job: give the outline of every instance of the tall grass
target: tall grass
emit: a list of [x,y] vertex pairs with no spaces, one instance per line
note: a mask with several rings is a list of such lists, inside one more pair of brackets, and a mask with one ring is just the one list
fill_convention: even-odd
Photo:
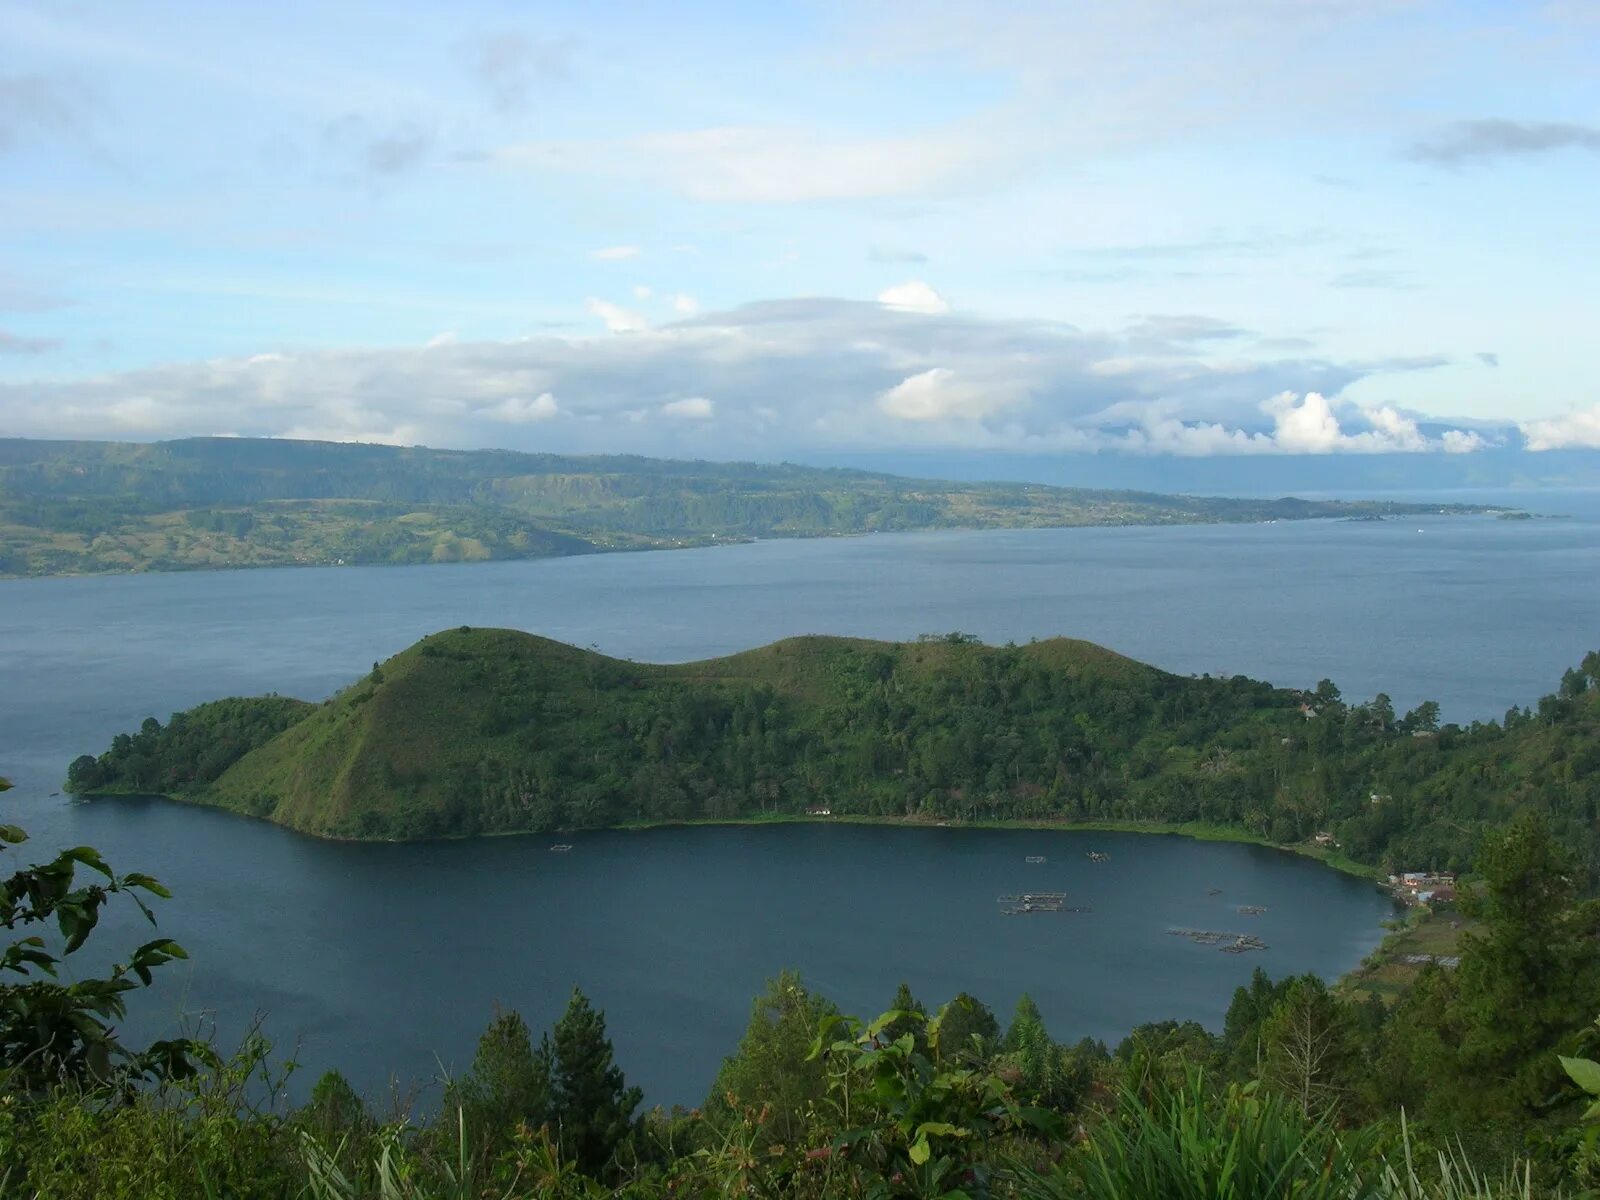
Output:
[[1046,1171],[1019,1165],[1015,1172],[1019,1195],[1029,1200],[1532,1200],[1535,1195],[1555,1200],[1549,1192],[1535,1192],[1530,1168],[1525,1164],[1493,1177],[1475,1171],[1458,1146],[1439,1152],[1434,1162],[1419,1164],[1404,1125],[1396,1157],[1384,1154],[1371,1131],[1340,1132],[1324,1121],[1308,1120],[1296,1107],[1257,1091],[1253,1085],[1233,1086],[1218,1095],[1210,1091],[1197,1071],[1179,1085],[1157,1085],[1148,1094],[1130,1086],[1122,1092],[1115,1107],[1054,1167]]

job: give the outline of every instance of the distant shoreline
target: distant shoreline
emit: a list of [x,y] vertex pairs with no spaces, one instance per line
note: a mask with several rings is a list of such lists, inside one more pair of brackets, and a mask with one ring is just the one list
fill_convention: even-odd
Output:
[[[890,827],[963,830],[1004,829],[1049,832],[1095,832],[1174,835],[1204,841],[1254,845],[1290,853],[1316,861],[1346,875],[1379,883],[1379,871],[1344,855],[1308,845],[1285,845],[1241,829],[1201,822],[1180,822],[1097,820],[988,820],[930,819],[843,813],[825,817],[800,814],[771,814],[762,816],[626,822],[600,828],[550,831],[556,833],[589,833],[605,829],[629,832],[640,832],[673,827],[748,826],[783,824],[848,824]],[[489,836],[526,836],[510,831]]]
[[487,838],[523,838],[611,832],[641,832],[677,828],[847,824],[883,827],[966,830],[1027,830],[1043,832],[1094,832],[1175,835],[1203,841],[1253,845],[1302,856],[1351,877],[1380,883],[1379,871],[1340,854],[1309,845],[1282,844],[1238,828],[1201,822],[1181,822],[1097,820],[986,820],[934,819],[842,813],[824,817],[789,812],[738,817],[631,821],[593,827],[491,831],[423,839],[349,838],[312,833],[259,816],[208,802],[203,795],[96,790],[73,797],[76,801],[116,800],[120,798],[156,799],[193,808],[201,808],[283,829],[292,834],[318,841],[355,845],[422,845],[431,842],[459,842]]
[[[1430,515],[1424,511],[1395,514],[1346,516],[1333,514],[1242,518],[1197,517],[1193,519],[1084,521],[1055,524],[956,524],[909,528],[750,534],[707,534],[640,544],[595,544],[588,548],[492,557],[437,561],[391,561],[381,559],[150,564],[120,568],[79,568],[24,573],[0,570],[0,582],[32,580],[226,573],[238,571],[463,566],[475,567],[602,556],[711,549],[765,543],[869,538],[875,536],[1109,529],[1154,529],[1243,527],[1281,524],[1314,525],[1321,523],[1386,523]],[[1496,520],[1570,520],[1569,514],[1544,514],[1497,506],[1478,506],[1435,514],[1454,520],[1475,517]]]

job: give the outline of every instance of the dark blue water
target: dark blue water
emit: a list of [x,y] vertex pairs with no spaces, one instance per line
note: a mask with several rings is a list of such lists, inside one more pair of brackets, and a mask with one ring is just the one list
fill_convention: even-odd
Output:
[[[1344,972],[1377,940],[1386,904],[1368,888],[1281,853],[1157,838],[794,827],[589,836],[568,856],[548,854],[544,838],[408,847],[333,846],[220,814],[155,802],[71,803],[53,793],[71,756],[103,748],[113,733],[216,695],[273,691],[317,699],[430,630],[459,624],[512,626],[639,659],[684,661],[811,631],[897,638],[961,629],[998,642],[1064,634],[1088,638],[1177,672],[1242,673],[1299,686],[1330,676],[1353,698],[1387,690],[1400,709],[1436,697],[1451,720],[1491,717],[1552,689],[1564,668],[1600,643],[1600,505],[1569,495],[1542,506],[1577,514],[1568,521],[1506,522],[1484,519],[899,535],[465,567],[319,569],[0,582],[0,769],[19,784],[0,809],[30,830],[41,853],[61,844],[94,843],[122,867],[154,871],[176,890],[162,923],[195,957],[134,1019],[140,1033],[164,1029],[182,1012],[215,1011],[228,1033],[259,1009],[282,1043],[301,1039],[308,1067],[337,1064],[370,1089],[392,1072],[426,1078],[439,1060],[460,1066],[496,1001],[548,1022],[577,982],[608,1010],[623,1064],[657,1102],[698,1102],[765,977],[793,965],[848,1009],[882,1008],[901,978],[932,1003],[965,988],[1004,1011],[1024,989],[1036,995],[1057,1037],[1118,1037],[1137,1021],[1175,1015],[1217,1023],[1233,988],[1252,970]],[[992,898],[1046,880],[1097,908],[1093,915],[1000,918]],[[1224,955],[1166,935],[1172,923],[1259,930],[1273,946],[1265,955]],[[1116,851],[1110,867],[1091,872],[1081,854],[1090,843]],[[1268,903],[1261,919],[1233,915],[1234,903]],[[1024,868],[1028,853],[1048,854],[1046,867]]]

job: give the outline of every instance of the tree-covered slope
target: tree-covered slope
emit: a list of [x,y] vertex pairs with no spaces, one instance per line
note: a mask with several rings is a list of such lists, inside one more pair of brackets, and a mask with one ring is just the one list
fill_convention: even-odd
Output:
[[1593,654],[1534,710],[1513,709],[1505,723],[1437,727],[1435,705],[1397,718],[1385,698],[1346,705],[1331,682],[1305,693],[1248,680],[1178,677],[1066,638],[993,649],[959,635],[900,644],[807,636],[709,662],[665,666],[630,663],[514,631],[461,629],[429,636],[322,705],[289,711],[279,699],[226,702],[274,712],[233,737],[222,772],[194,771],[193,731],[214,706],[204,706],[73,764],[74,791],[167,791],[331,837],[412,838],[800,812],[824,804],[836,813],[923,818],[1207,822],[1288,844],[1331,831],[1353,858],[1379,866],[1442,867],[1467,863],[1479,833],[1521,806],[1540,807],[1595,874],[1600,775],[1600,655]]
[[783,464],[685,462],[626,456],[575,456],[306,442],[283,439],[205,438],[156,443],[70,442],[0,439],[0,576],[339,563],[419,563],[538,557],[598,550],[706,544],[720,540],[942,528],[1191,523],[1438,512],[1438,506],[1367,501],[1244,500],[1000,483],[957,483]]

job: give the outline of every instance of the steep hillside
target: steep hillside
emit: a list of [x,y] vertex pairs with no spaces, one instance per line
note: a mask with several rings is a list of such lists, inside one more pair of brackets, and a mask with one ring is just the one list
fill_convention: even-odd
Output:
[[[1086,643],[1060,639],[995,649],[958,634],[903,644],[809,636],[706,662],[663,666],[628,662],[514,631],[458,629],[429,636],[320,706],[269,698],[221,702],[119,738],[106,754],[74,762],[69,785],[75,792],[160,791],[250,814],[324,837],[407,839],[671,820],[790,814],[823,805],[838,813],[921,818],[1205,822],[1286,844],[1329,831],[1352,858],[1375,865],[1448,867],[1468,862],[1478,835],[1522,805],[1544,809],[1593,874],[1600,874],[1600,654],[1592,654],[1533,710],[1512,709],[1505,722],[1438,728],[1432,705],[1398,717],[1385,699],[1347,705],[1329,681],[1305,693],[1248,680],[1176,677]],[[201,730],[215,730],[217,752],[207,754]]]

